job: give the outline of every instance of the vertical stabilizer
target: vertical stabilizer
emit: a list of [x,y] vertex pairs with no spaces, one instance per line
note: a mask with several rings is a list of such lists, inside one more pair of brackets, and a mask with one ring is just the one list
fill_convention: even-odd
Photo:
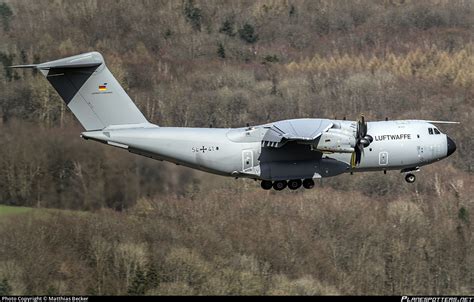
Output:
[[136,124],[148,124],[148,122],[115,78],[108,69],[101,54],[97,52],[91,52],[66,58],[35,65],[27,65],[11,66],[14,68],[36,68],[41,71],[65,102],[82,125],[88,131],[95,130],[99,130],[109,126],[117,125]]

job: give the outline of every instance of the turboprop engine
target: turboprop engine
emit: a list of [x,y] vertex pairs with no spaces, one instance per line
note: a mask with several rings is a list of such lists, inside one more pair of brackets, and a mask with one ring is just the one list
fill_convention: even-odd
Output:
[[322,134],[317,143],[317,145],[313,145],[313,149],[325,152],[330,152],[353,153],[356,145],[356,138],[354,134],[354,130],[350,127],[346,126],[341,127],[340,123],[335,125]]
[[361,115],[361,119],[356,123],[334,123],[332,127],[322,134],[316,145],[312,145],[312,149],[327,152],[353,153],[351,164],[353,166],[359,165],[365,148],[369,146],[373,140],[372,136],[367,134],[367,124],[363,115]]

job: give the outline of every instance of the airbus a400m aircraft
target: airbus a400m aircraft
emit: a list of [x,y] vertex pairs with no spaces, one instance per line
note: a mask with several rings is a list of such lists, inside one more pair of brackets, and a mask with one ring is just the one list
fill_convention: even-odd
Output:
[[363,117],[358,121],[322,119],[295,119],[279,121],[262,125],[232,129],[163,127],[150,123],[139,110],[108,69],[101,54],[96,51],[40,64],[11,66],[15,68],[35,68],[43,74],[59,94],[85,129],[81,136],[85,139],[101,142],[136,154],[170,162],[224,176],[242,177],[260,180],[262,189],[282,190],[287,187],[292,190],[302,187],[309,189],[313,187],[315,179],[356,172],[398,170],[406,174],[405,179],[409,184],[415,181],[414,171],[418,171],[420,167],[450,156],[456,149],[455,142],[436,127],[436,123],[454,123],[417,120],[403,120],[366,122]]

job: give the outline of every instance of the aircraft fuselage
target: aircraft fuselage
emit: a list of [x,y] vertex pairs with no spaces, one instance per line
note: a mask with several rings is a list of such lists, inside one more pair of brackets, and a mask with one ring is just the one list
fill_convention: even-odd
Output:
[[[242,128],[204,128],[144,127],[121,129],[114,128],[82,133],[84,138],[96,140],[126,149],[131,152],[160,160],[164,160],[219,175],[250,178],[274,181],[280,180],[330,177],[347,172],[355,172],[385,170],[415,170],[424,165],[438,161],[450,155],[449,144],[450,139],[433,125],[424,121],[381,121],[367,123],[368,130],[374,141],[365,149],[359,165],[355,166],[351,165],[352,153],[320,152],[312,150],[310,145],[293,142],[278,149],[262,147],[262,139],[268,129],[267,125]],[[342,124],[348,125],[356,123],[349,121],[336,121]]]

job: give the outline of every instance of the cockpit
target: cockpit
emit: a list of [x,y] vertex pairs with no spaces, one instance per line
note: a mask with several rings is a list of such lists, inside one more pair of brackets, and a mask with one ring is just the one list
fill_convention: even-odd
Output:
[[429,135],[438,135],[442,133],[438,130],[439,129],[432,127],[434,128],[429,127],[431,128],[428,128],[428,131]]

